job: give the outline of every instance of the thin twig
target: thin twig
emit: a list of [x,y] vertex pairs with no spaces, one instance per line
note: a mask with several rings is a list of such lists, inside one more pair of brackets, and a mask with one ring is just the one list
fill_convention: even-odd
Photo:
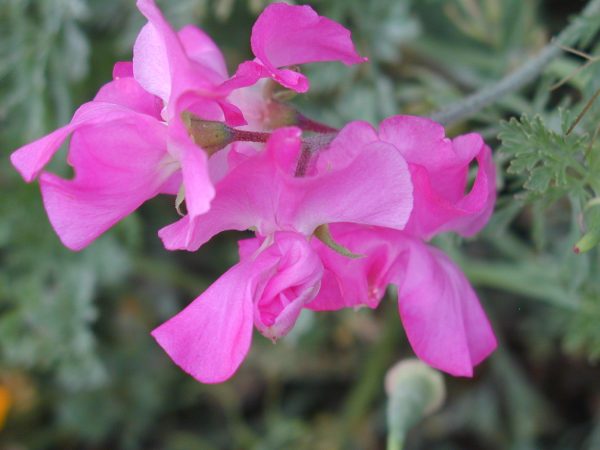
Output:
[[500,98],[519,89],[535,79],[553,59],[560,55],[562,51],[561,46],[570,46],[578,40],[584,27],[581,19],[586,18],[600,13],[600,0],[591,0],[584,9],[580,15],[553,40],[541,50],[539,54],[528,62],[493,85],[488,86],[456,103],[449,106],[429,116],[434,120],[445,125],[450,125],[472,116],[487,106],[492,104]]

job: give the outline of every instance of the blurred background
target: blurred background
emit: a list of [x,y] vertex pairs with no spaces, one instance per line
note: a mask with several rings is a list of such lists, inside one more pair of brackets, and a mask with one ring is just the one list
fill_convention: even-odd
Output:
[[[156,198],[79,254],[63,248],[45,216],[37,184],[26,185],[8,163],[11,151],[69,121],[74,109],[110,80],[113,62],[130,59],[133,41],[144,21],[132,0],[0,0],[0,355],[0,450],[273,449],[385,449],[386,432],[384,374],[396,361],[412,356],[392,299],[385,299],[378,309],[319,314],[304,313],[293,333],[275,345],[257,334],[248,358],[233,379],[218,386],[202,386],[173,365],[148,333],[188,303],[237,260],[236,242],[244,233],[221,234],[197,253],[166,252],[157,238],[157,229],[177,219],[171,198]],[[529,87],[503,97],[471,119],[449,127],[449,135],[478,130],[487,139],[501,168],[498,208],[488,228],[473,240],[444,236],[434,241],[457,259],[475,285],[497,333],[501,346],[468,380],[445,376],[448,392],[442,409],[413,428],[405,448],[427,450],[568,449],[600,449],[600,261],[597,250],[577,256],[570,250],[581,234],[583,212],[580,200],[589,187],[548,181],[532,186],[532,173],[553,159],[544,152],[597,151],[592,135],[600,120],[600,102],[591,107],[572,139],[563,138],[564,130],[600,86],[600,64],[591,66],[551,92],[552,84],[580,68],[586,59],[564,52]],[[313,88],[295,104],[308,115],[337,127],[354,118],[374,122],[397,113],[426,115],[496,81],[534,57],[585,5],[586,1],[536,0],[326,0],[310,2],[319,12],[349,26],[360,52],[369,57],[370,63],[350,68],[334,63],[307,67]],[[192,22],[203,27],[222,48],[231,70],[248,57],[251,25],[266,3],[262,0],[172,0],[158,3],[176,27]],[[590,55],[600,55],[596,37],[600,18],[589,18],[577,44]],[[517,168],[519,151],[531,151],[544,157]],[[64,157],[56,157],[51,170],[66,174]],[[502,122],[523,115],[519,122]]]

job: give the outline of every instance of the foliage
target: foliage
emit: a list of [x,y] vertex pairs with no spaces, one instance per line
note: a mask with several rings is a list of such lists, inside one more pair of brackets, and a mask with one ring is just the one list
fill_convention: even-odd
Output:
[[[218,386],[200,386],[175,369],[150,338],[149,331],[200,293],[214,277],[236,260],[235,234],[219,238],[197,254],[167,253],[156,240],[156,229],[174,220],[169,199],[150,204],[83,252],[72,253],[63,248],[47,222],[36,186],[25,186],[6,161],[11,150],[69,120],[76,105],[92,97],[99,86],[110,78],[112,61],[129,59],[132,40],[143,22],[131,1],[117,0],[0,0],[0,142],[4,158],[0,166],[0,385],[13,397],[5,426],[0,432],[0,448],[48,449],[53,448],[186,449],[381,448],[385,440],[385,399],[381,380],[387,368],[410,352],[391,301],[381,310],[303,316],[299,330],[275,346],[259,338],[247,364],[231,382]],[[600,139],[596,139],[600,113],[598,100],[569,135],[568,129],[600,86],[600,64],[592,64],[554,91],[549,88],[584,63],[578,56],[563,52],[532,85],[501,98],[470,121],[457,124],[449,132],[481,131],[494,149],[500,169],[498,206],[490,225],[480,237],[466,241],[445,237],[436,242],[460,260],[489,312],[500,339],[500,350],[479,369],[476,380],[446,379],[449,397],[442,411],[430,417],[409,435],[408,449],[597,449],[600,433],[597,407],[600,346],[600,255],[596,247],[577,255],[571,249],[587,233],[600,229]],[[359,48],[373,63],[367,67],[317,66],[307,69],[313,85],[308,98],[297,103],[306,114],[334,125],[358,118],[374,122],[394,113],[427,114],[491,84],[536,55],[551,37],[567,25],[567,16],[579,12],[575,2],[500,0],[455,0],[399,1],[322,0],[311,2],[320,12],[348,25]],[[249,0],[161,2],[168,16],[177,26],[192,21],[204,26],[224,48],[232,62],[244,59],[249,48],[240,47],[264,1]],[[600,55],[600,46],[594,42],[600,22],[596,16],[585,20],[578,47],[592,55]]]

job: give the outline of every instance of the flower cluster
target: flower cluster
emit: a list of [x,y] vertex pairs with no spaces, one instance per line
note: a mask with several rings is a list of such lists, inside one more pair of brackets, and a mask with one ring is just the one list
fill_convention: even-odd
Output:
[[[137,0],[138,8],[148,21],[135,41],[132,62],[119,62],[114,66],[113,80],[101,88],[93,100],[80,107],[69,124],[12,153],[12,163],[28,183],[39,178],[44,204],[52,225],[65,246],[79,251],[143,203],[161,193],[176,196],[177,211],[185,201],[185,215],[158,233],[167,249],[195,251],[214,236],[224,230],[253,230],[257,237],[239,242],[240,261],[179,313],[151,333],[177,365],[200,381],[210,383],[223,382],[236,371],[250,348],[253,326],[273,341],[289,333],[303,309],[319,311],[362,306],[377,307],[390,283],[398,287],[399,313],[416,355],[430,365],[455,375],[470,376],[474,367],[492,352],[497,344],[488,321],[469,282],[450,258],[425,242],[438,233],[451,231],[467,237],[481,229],[490,217],[495,199],[495,171],[490,150],[477,133],[447,139],[443,127],[427,119],[394,115],[375,128],[366,122],[351,122],[339,131],[308,119],[284,101],[287,92],[303,93],[309,89],[309,80],[296,69],[299,64],[337,60],[349,65],[367,61],[355,51],[348,29],[318,14],[310,7],[274,3],[266,8],[252,28],[251,47],[256,58],[242,63],[230,77],[218,46],[201,30],[191,25],[175,32],[151,0]],[[65,180],[43,169],[69,136],[68,161],[76,175]],[[476,163],[478,172],[472,185],[468,186],[469,167]]]

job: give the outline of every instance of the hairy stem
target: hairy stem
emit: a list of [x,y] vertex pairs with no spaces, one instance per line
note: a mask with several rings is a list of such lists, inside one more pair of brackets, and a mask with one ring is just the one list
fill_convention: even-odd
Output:
[[312,156],[321,150],[325,149],[337,135],[337,131],[335,132],[323,133],[303,139],[302,150],[295,171],[295,177],[302,177],[306,175],[311,162]]
[[500,98],[523,87],[535,79],[553,59],[560,55],[562,51],[561,46],[571,46],[580,38],[582,33],[586,28],[585,19],[600,13],[600,0],[591,0],[584,9],[581,14],[554,39],[540,51],[538,55],[513,72],[494,84],[486,87],[456,103],[450,105],[431,115],[432,119],[445,125],[450,125],[472,116],[487,106],[492,104]]
[[272,133],[262,132],[247,131],[235,129],[231,129],[232,135],[232,141],[240,141],[251,142],[266,143]]

